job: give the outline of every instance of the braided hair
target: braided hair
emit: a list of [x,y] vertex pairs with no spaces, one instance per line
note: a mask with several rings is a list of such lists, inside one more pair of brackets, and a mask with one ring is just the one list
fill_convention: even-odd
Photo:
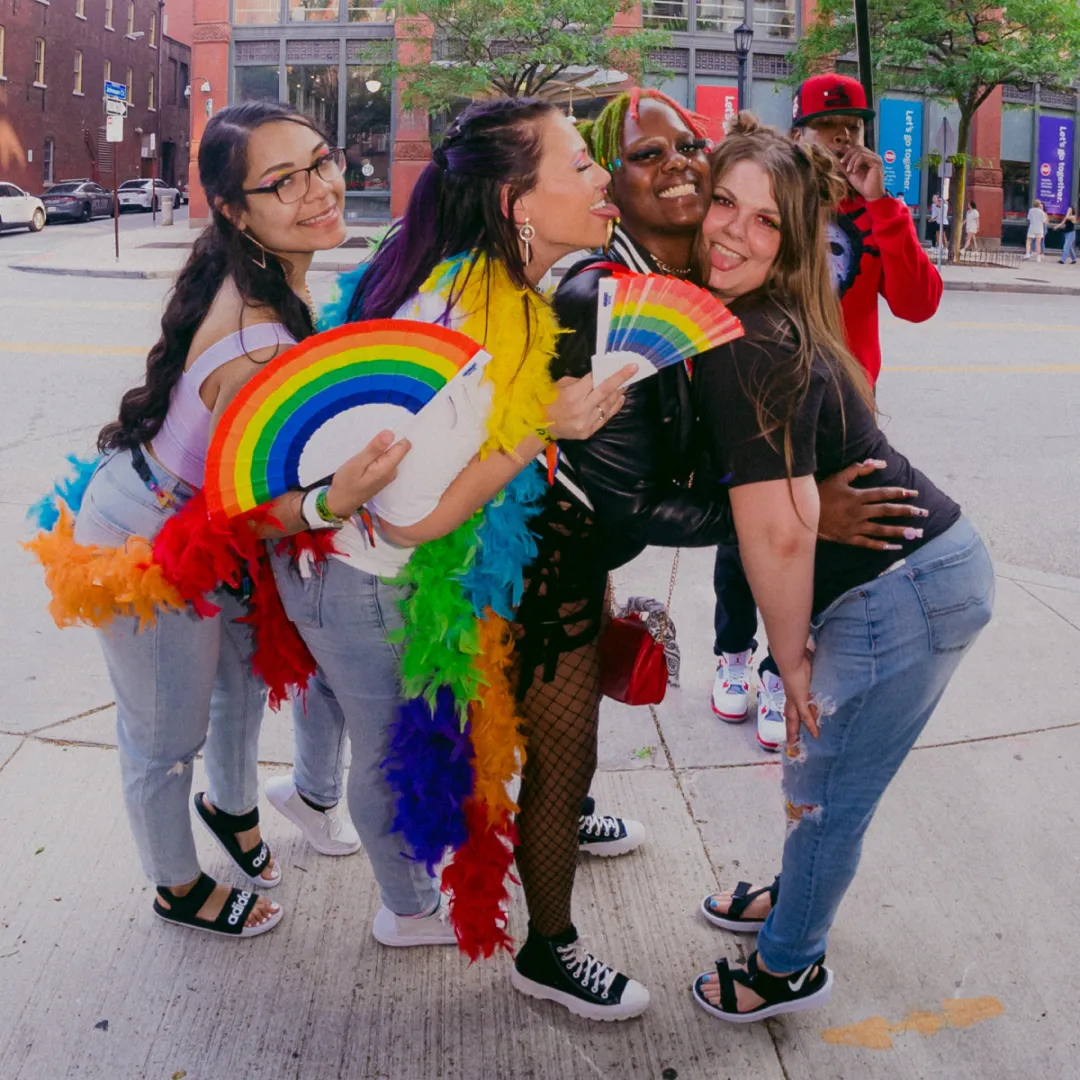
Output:
[[650,88],[634,87],[628,92],[621,93],[611,100],[586,131],[586,124],[579,124],[578,128],[590,149],[593,157],[602,167],[609,169],[621,159],[621,144],[627,117],[637,122],[642,98],[655,100],[671,108],[698,138],[708,138],[708,118],[685,108],[660,91]]

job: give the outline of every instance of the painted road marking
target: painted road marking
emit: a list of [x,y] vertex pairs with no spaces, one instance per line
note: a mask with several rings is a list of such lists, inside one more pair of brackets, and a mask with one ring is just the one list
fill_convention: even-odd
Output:
[[931,1036],[946,1028],[966,1028],[1003,1015],[1006,1009],[998,998],[989,996],[968,999],[956,998],[942,1001],[942,1012],[913,1011],[898,1023],[891,1023],[881,1016],[872,1017],[850,1026],[827,1029],[821,1032],[822,1040],[832,1044],[878,1050],[893,1049],[892,1035],[914,1030],[924,1036]]
[[151,346],[123,346],[85,345],[27,342],[0,342],[0,351],[42,353],[61,353],[81,355],[136,355],[145,356]]

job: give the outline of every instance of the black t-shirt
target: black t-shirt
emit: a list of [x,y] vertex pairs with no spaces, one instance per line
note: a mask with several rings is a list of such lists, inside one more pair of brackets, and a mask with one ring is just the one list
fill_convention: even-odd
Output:
[[[790,445],[792,477],[813,475],[819,482],[852,464],[871,458],[887,461],[887,467],[854,482],[859,487],[898,486],[919,491],[915,503],[929,511],[928,518],[911,518],[910,525],[924,530],[923,540],[901,541],[904,551],[879,551],[820,540],[816,548],[813,609],[816,614],[849,589],[874,578],[893,563],[947,530],[960,517],[960,507],[891,447],[856,388],[839,364],[819,359],[813,365],[809,385],[792,421]],[[700,437],[713,471],[732,487],[787,478],[783,431],[773,432],[771,440],[762,434],[756,401],[760,394],[767,409],[783,413],[784,396],[792,382],[787,376],[797,350],[795,333],[777,305],[759,294],[741,298],[730,305],[743,324],[746,336],[695,359],[693,389]],[[884,524],[907,524],[907,519],[881,519]]]
[[1063,232],[1067,234],[1075,231],[1076,224],[1074,220],[1065,220],[1063,227]]

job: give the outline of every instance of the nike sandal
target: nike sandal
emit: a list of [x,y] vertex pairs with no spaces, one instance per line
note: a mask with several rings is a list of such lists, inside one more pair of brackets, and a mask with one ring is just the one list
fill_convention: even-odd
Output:
[[[746,1024],[784,1014],[811,1010],[825,1005],[830,1000],[833,981],[833,972],[824,966],[824,957],[799,972],[778,976],[761,971],[755,951],[749,958],[746,969],[731,967],[726,957],[716,961],[716,977],[720,986],[720,1005],[714,1005],[705,995],[704,986],[714,978],[711,972],[699,975],[691,988],[696,1002],[714,1017],[730,1023]],[[760,1006],[744,1012],[739,1012],[736,984],[748,987],[764,1000]]]
[[765,919],[747,918],[743,917],[748,906],[757,898],[766,893],[770,895],[772,907],[776,906],[779,889],[779,876],[770,885],[751,891],[752,887],[750,883],[741,880],[736,886],[728,910],[722,914],[714,909],[715,894],[706,895],[701,904],[701,911],[705,919],[712,924],[737,933],[757,933],[764,924]]

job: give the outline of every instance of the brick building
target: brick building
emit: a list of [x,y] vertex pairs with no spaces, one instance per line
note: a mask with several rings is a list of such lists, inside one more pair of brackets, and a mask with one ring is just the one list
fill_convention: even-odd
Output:
[[[185,178],[190,141],[188,100],[183,93],[190,79],[190,44],[165,35],[166,6],[158,0],[0,0],[0,178],[37,194],[60,180],[90,177],[111,188],[114,148],[119,182],[157,170],[167,181]],[[129,104],[122,143],[106,143],[103,92],[106,79],[128,85]],[[190,35],[190,13],[176,20]],[[170,0],[170,7],[190,8],[190,0]]]

